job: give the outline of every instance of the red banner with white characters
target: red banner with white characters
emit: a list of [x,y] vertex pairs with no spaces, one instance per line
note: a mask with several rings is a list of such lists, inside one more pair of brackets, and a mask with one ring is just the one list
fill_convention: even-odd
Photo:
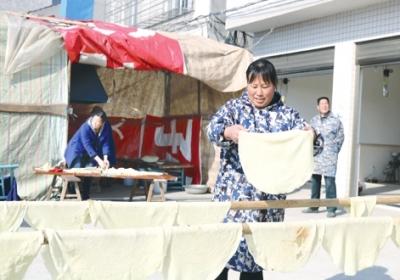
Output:
[[194,167],[185,169],[186,183],[189,184],[201,184],[201,169],[200,148],[201,126],[201,116],[183,116],[159,117],[147,115],[145,119],[145,126],[141,151],[141,155],[157,155],[160,159],[168,161],[176,161],[180,163],[190,164]]
[[[159,117],[147,115],[144,119],[138,119],[115,117],[108,117],[113,130],[113,137],[116,148],[116,158],[135,159],[147,155],[154,155],[158,156],[160,160],[165,161],[191,165],[194,168],[185,168],[186,184],[201,184],[201,178],[200,140],[201,134],[201,116],[187,116]],[[78,118],[69,122],[69,139],[81,125],[89,116],[81,114]]]

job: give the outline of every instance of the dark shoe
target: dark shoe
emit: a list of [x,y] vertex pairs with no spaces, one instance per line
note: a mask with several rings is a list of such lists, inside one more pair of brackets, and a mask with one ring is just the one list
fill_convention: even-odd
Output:
[[301,211],[304,213],[319,213],[318,209],[309,208],[307,208]]
[[327,212],[327,216],[328,218],[332,218],[336,217],[336,214],[333,212]]

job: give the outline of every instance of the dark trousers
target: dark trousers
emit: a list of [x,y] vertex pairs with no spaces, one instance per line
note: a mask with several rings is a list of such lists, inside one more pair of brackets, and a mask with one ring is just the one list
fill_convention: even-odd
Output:
[[[84,157],[79,157],[74,159],[70,166],[67,167],[69,168],[78,168],[91,167],[95,166],[90,158],[88,157],[82,156]],[[81,178],[81,192],[82,200],[88,200],[90,197],[90,188],[92,180],[92,178],[88,177],[85,177]]]
[[[336,190],[336,188],[335,177],[325,176],[324,175],[326,194],[326,198],[329,199],[333,199],[337,197]],[[312,181],[311,198],[314,199],[320,199],[321,187],[321,180],[322,176],[317,174],[313,174],[312,177]],[[327,207],[327,211],[330,212],[334,212],[336,211],[336,207]],[[318,210],[318,207],[311,207],[311,209]]]
[[[252,273],[248,272],[241,272],[240,275],[240,280],[263,280],[263,275],[261,270],[260,272],[256,272]],[[214,280],[227,280],[228,278],[228,271],[230,271],[226,268],[224,268],[220,275]]]

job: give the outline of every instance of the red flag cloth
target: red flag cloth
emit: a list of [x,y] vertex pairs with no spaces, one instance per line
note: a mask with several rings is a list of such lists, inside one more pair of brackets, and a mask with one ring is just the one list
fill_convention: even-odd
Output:
[[184,59],[182,51],[178,41],[160,34],[154,31],[98,21],[90,21],[85,24],[81,24],[67,27],[59,26],[53,26],[53,29],[61,34],[64,40],[64,47],[68,54],[69,59],[74,63],[79,63],[96,65],[111,68],[131,68],[137,70],[164,70],[176,73],[183,74],[184,70]]

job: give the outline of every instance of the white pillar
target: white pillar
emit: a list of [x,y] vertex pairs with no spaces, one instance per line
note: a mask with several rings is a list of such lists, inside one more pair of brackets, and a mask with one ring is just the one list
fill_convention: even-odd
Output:
[[334,69],[333,74],[332,105],[332,111],[340,116],[344,127],[345,140],[339,155],[338,165],[336,177],[337,193],[337,197],[346,197],[353,196],[357,187],[355,184],[355,164],[357,131],[358,122],[356,118],[358,115],[358,95],[359,67],[356,63],[356,45],[352,42],[344,42],[335,45]]

